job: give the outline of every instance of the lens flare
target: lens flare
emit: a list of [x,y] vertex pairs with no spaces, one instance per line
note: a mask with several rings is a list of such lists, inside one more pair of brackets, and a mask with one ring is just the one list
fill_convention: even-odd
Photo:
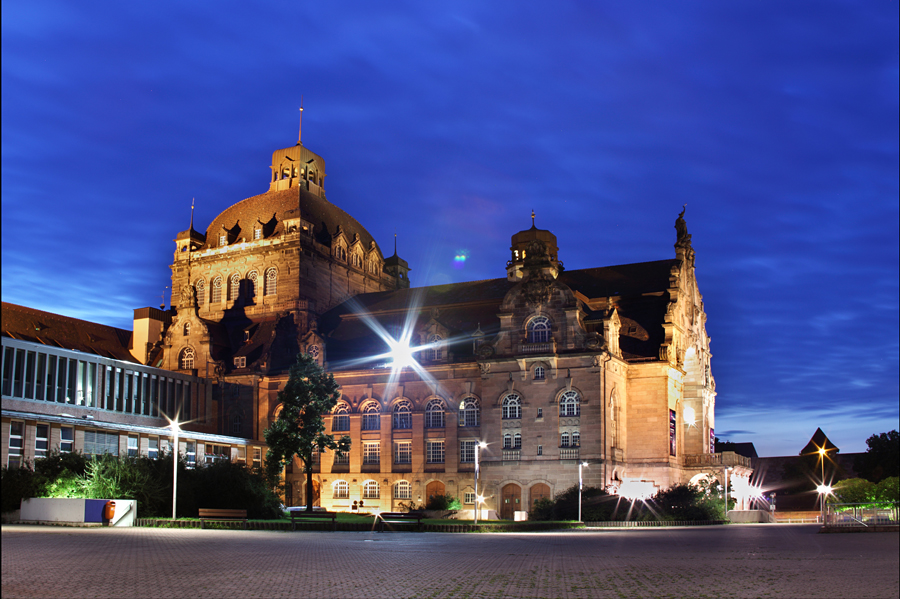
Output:
[[467,259],[469,254],[468,250],[459,250],[456,254],[454,258],[453,264],[454,268],[459,269],[463,268]]

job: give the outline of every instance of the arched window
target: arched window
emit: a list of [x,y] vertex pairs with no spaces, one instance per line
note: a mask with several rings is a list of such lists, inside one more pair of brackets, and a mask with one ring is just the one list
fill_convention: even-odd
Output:
[[206,301],[206,297],[205,282],[202,280],[198,280],[195,285],[198,306],[204,305]]
[[355,252],[354,251],[351,255],[351,262],[354,267],[361,268],[362,266],[362,260],[360,256]]
[[519,395],[515,393],[509,393],[504,399],[502,403],[502,419],[521,419],[521,399]]
[[183,327],[183,335],[188,337],[191,333],[191,324],[190,322],[186,322]]
[[431,346],[430,351],[430,359],[435,362],[443,360],[444,354],[443,339],[441,335],[433,334],[428,337],[428,342]]
[[234,301],[238,299],[239,292],[240,286],[240,276],[236,273],[230,276],[229,284],[228,297],[229,301]]
[[411,409],[412,407],[409,401],[401,401],[394,405],[392,422],[393,422],[393,430],[404,430],[412,428]]
[[194,350],[190,347],[185,347],[181,352],[179,359],[179,368],[183,370],[189,370],[194,368]]
[[473,397],[468,397],[461,402],[459,410],[459,426],[464,427],[475,427],[479,426],[480,418],[480,407],[477,399]]
[[249,281],[248,290],[249,298],[252,299],[257,297],[258,291],[258,275],[257,271],[251,271],[247,276],[247,280]]
[[565,448],[569,447],[569,433],[567,432],[563,432],[560,436],[560,447]]
[[571,433],[571,443],[572,447],[579,447],[580,445],[580,432],[576,431]]
[[529,343],[546,343],[550,341],[551,325],[550,319],[545,316],[537,316],[529,321],[527,326],[528,340]]
[[242,417],[238,414],[234,414],[232,421],[232,434],[239,437],[242,433]]
[[394,486],[394,498],[399,499],[411,499],[411,484],[407,481],[398,481]]
[[346,403],[340,402],[334,410],[332,421],[332,431],[350,431],[350,424],[349,407]]
[[365,407],[362,412],[362,431],[369,431],[380,430],[380,407],[376,402],[372,402]]
[[445,427],[445,411],[444,402],[440,399],[431,399],[426,406],[425,423],[426,428],[435,429],[440,429]]
[[349,499],[349,482],[342,480],[337,480],[333,485],[333,499]]
[[503,449],[511,449],[512,447],[512,435],[508,433],[506,433],[503,437]]
[[277,272],[275,268],[271,268],[266,271],[265,276],[265,285],[264,294],[267,296],[276,295],[277,291]]
[[516,449],[521,449],[522,443],[522,438],[521,433],[515,433],[513,441],[513,448]]
[[379,485],[377,481],[369,480],[364,483],[363,490],[363,499],[376,499],[380,498],[380,489]]
[[211,303],[216,304],[221,303],[222,299],[222,285],[223,281],[221,276],[218,276],[213,279],[212,283],[211,298]]
[[565,417],[573,417],[580,416],[580,397],[578,393],[570,390],[562,394],[559,401],[559,415]]
[[545,372],[545,368],[542,366],[535,366],[533,373],[533,380],[545,380],[546,373]]
[[336,246],[335,251],[335,256],[338,260],[345,261],[347,260],[347,256],[346,251],[342,246]]

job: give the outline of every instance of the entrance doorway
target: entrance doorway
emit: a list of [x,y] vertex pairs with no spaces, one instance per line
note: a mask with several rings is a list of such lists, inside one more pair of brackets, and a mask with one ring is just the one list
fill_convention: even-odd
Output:
[[426,487],[426,506],[430,503],[433,498],[438,495],[445,495],[445,485],[440,481],[433,481],[428,483]]
[[521,511],[521,489],[517,484],[512,483],[505,485],[502,489],[502,498],[500,518],[510,520],[514,519],[514,511]]
[[531,511],[534,507],[535,502],[541,499],[550,499],[550,489],[548,485],[543,483],[537,483],[531,487],[529,495],[529,511]]

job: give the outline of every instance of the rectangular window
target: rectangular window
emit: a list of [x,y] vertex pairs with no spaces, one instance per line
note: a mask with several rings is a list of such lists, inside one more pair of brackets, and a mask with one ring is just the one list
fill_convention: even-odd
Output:
[[544,416],[543,415],[542,408],[538,408],[537,411],[537,418],[540,419]]
[[258,228],[254,229],[254,240],[258,240],[261,239],[262,235],[262,229]]
[[68,453],[74,450],[74,427],[62,427],[60,430],[60,445],[59,449],[61,453]]
[[46,369],[47,355],[39,352],[38,356],[37,367],[36,390],[36,398],[40,400],[45,400],[45,387]]
[[441,440],[437,441],[427,441],[427,463],[442,464],[445,462],[445,440]]
[[472,491],[466,491],[464,494],[464,503],[467,504],[474,504],[476,499],[475,493]]
[[380,442],[375,442],[373,443],[363,443],[363,464],[369,465],[376,464],[380,464]]
[[86,430],[85,433],[84,450],[84,454],[89,455],[100,455],[107,453],[114,455],[118,455],[118,435],[115,433],[107,433],[102,431]]
[[35,458],[41,458],[46,457],[49,449],[49,424],[36,424],[35,447]]
[[22,466],[24,427],[24,423],[20,421],[11,421],[10,426],[8,464],[8,468],[17,468]]
[[240,356],[238,357],[234,357],[234,367],[237,368],[242,368],[246,367],[246,357],[244,356]]
[[542,449],[542,445],[538,445],[537,448],[537,454],[538,456],[542,456],[543,452]]
[[138,439],[138,435],[129,435],[127,441],[127,453],[128,457],[137,457],[139,453]]
[[253,447],[253,467],[259,469],[257,468],[261,468],[261,448],[257,447]]
[[77,396],[76,391],[77,360],[69,359],[68,372],[68,378],[66,400],[67,403],[74,404]]
[[411,464],[411,442],[394,442],[394,464]]
[[22,397],[23,391],[24,364],[25,350],[17,348],[16,353],[13,386],[13,395],[16,397]]
[[362,417],[362,430],[367,431],[373,431],[380,430],[380,413],[364,413]]
[[220,235],[219,238],[219,244],[217,244],[221,247],[226,245],[227,237],[226,235]]
[[36,359],[36,352],[30,351],[26,354],[25,377],[25,392],[24,397],[28,399],[34,399],[34,393],[35,387],[34,382],[34,375]]
[[332,421],[332,431],[350,431],[350,419],[349,414],[338,414],[333,416]]
[[67,359],[63,357],[59,357],[57,366],[56,387],[56,402],[61,403],[65,403],[66,399],[65,384],[67,372]]
[[133,393],[133,373],[130,371],[124,371],[124,390],[123,394],[124,398],[124,411],[127,413],[132,413],[133,411],[132,397]]
[[2,390],[2,395],[9,396],[11,395],[12,387],[12,378],[14,358],[14,352],[13,348],[8,347],[4,348],[3,357]]
[[186,441],[186,448],[185,457],[187,468],[193,468],[196,464],[196,443],[193,441]]
[[475,463],[475,449],[476,441],[472,440],[468,440],[464,441],[460,441],[460,463]]
[[349,453],[346,452],[342,454],[336,454],[334,458],[334,465],[349,465],[350,459]]
[[152,459],[157,459],[159,455],[159,439],[156,437],[152,437],[148,439],[148,457]]
[[246,447],[237,447],[237,455],[236,462],[246,464]]

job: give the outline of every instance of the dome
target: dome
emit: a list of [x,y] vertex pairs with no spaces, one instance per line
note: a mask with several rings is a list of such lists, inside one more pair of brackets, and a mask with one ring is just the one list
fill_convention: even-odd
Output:
[[327,200],[300,187],[293,187],[288,189],[267,192],[241,201],[227,208],[214,219],[206,231],[206,241],[200,250],[216,247],[218,237],[224,229],[229,233],[229,244],[245,241],[249,242],[254,239],[254,228],[263,223],[266,238],[284,233],[283,220],[293,218],[301,218],[314,226],[314,236],[318,242],[330,247],[332,237],[340,227],[350,243],[357,234],[364,248],[368,249],[374,238],[357,220]]

